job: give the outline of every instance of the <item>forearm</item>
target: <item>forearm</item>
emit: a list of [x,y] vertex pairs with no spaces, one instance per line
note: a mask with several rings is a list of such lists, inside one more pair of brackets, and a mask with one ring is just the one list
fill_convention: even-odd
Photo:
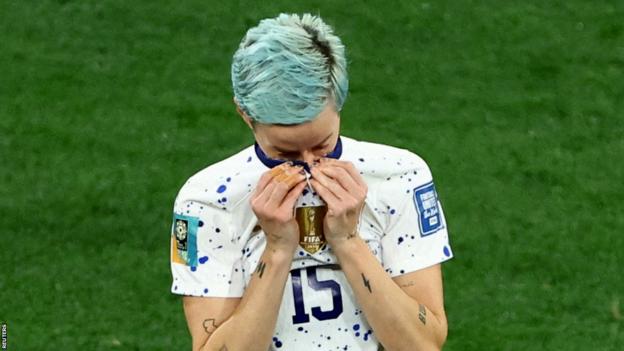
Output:
[[259,350],[266,351],[270,345],[281,303],[285,284],[288,278],[293,255],[285,251],[278,251],[266,248],[253,275],[240,303],[230,318],[221,325],[211,336],[202,350],[207,351],[217,350],[222,351],[238,351]]
[[440,322],[436,316],[425,306],[416,301],[408,295],[391,279],[371,252],[365,242],[356,235],[339,243],[334,243],[332,247],[363,311],[377,338],[388,351],[401,350],[434,350],[439,349],[444,341],[446,333],[446,325]]

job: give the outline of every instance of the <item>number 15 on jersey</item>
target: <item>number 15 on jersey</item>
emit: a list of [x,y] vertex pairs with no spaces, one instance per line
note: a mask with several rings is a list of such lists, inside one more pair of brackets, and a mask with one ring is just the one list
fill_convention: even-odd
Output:
[[[339,317],[343,312],[343,307],[341,287],[337,281],[333,280],[321,280],[317,279],[317,267],[309,267],[305,269],[306,273],[308,286],[315,292],[322,291],[330,291],[333,305],[331,309],[325,311],[319,306],[311,306],[310,311],[313,317],[320,321],[335,319]],[[293,324],[310,323],[310,315],[307,311],[304,299],[301,273],[304,269],[296,269],[291,271],[292,286],[295,309],[295,313],[292,317]]]

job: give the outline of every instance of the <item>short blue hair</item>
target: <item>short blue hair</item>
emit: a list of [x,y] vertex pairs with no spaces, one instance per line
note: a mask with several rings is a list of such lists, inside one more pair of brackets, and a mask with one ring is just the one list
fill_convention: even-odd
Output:
[[348,86],[347,66],[343,44],[330,27],[319,17],[308,14],[301,16],[294,14],[281,14],[275,18],[262,20],[259,25],[248,30],[233,58],[231,72],[234,96],[239,107],[254,121],[264,124],[280,124],[285,125],[300,124],[314,119],[324,108],[329,101],[334,101],[337,111],[341,110],[347,96]]

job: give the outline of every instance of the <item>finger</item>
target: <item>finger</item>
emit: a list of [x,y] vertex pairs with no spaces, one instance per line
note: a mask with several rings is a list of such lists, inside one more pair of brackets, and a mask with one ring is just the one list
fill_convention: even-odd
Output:
[[334,165],[326,165],[320,168],[321,172],[338,181],[351,197],[357,199],[366,198],[368,190],[367,186],[365,182],[363,182],[363,185],[356,182],[348,171],[341,167],[338,167]]
[[331,178],[326,175],[319,169],[321,167],[317,167],[312,169],[312,173],[315,180],[330,191],[337,197],[344,200],[350,198],[350,196],[346,190],[342,186],[338,181]]
[[306,177],[298,173],[294,174],[290,174],[282,180],[274,179],[275,187],[267,202],[267,205],[277,208],[282,202],[287,193],[296,185],[303,182]]
[[279,166],[274,168],[278,168],[277,174],[284,174],[288,176],[289,175],[299,173],[304,174],[304,170],[303,166],[299,165],[292,165],[289,163],[284,163]]
[[252,199],[253,198],[259,197],[262,193],[267,185],[277,176],[285,172],[285,164],[275,167],[270,170],[262,175],[256,186],[252,195]]
[[255,196],[255,197],[251,200],[263,205],[267,202],[268,202],[270,198],[273,193],[277,183],[273,181],[271,181],[264,189]]
[[338,207],[340,203],[340,199],[334,195],[331,191],[315,179],[311,179],[310,181],[314,189],[319,195],[327,204],[329,210],[333,210],[333,209]]
[[290,190],[284,199],[281,206],[279,207],[286,209],[293,209],[296,201],[303,191],[303,190],[307,184],[306,182],[300,182],[300,183]]
[[288,178],[285,179],[285,181],[288,187],[288,189],[291,189],[298,184],[306,179],[305,175],[300,173],[297,173]]
[[283,163],[271,169],[268,173],[272,175],[272,176],[276,176],[287,171],[289,164],[287,163]]
[[350,193],[357,191],[359,194],[360,187],[352,177],[345,169],[331,165],[320,167],[318,168],[322,173],[335,180],[346,190]]
[[269,173],[271,172],[265,172],[261,177],[256,185],[252,195],[252,199],[257,197],[261,194],[272,179],[274,177]]
[[[264,173],[257,184],[253,194],[252,193],[252,198],[258,197],[264,190],[264,189],[272,180],[277,178],[280,180],[282,180],[288,176],[288,171],[293,168],[288,163],[284,163],[279,165]],[[302,167],[298,166],[294,168],[297,168],[298,170],[302,170]]]
[[322,163],[331,165],[339,167],[345,170],[354,180],[357,184],[363,187],[367,185],[363,178],[359,172],[351,162],[345,161],[335,160],[337,159],[324,158]]
[[273,178],[273,181],[276,182],[283,182],[291,175],[286,172],[282,172],[284,173],[280,173]]
[[278,177],[274,178],[276,182],[280,182],[286,184],[288,189],[289,190],[300,182],[305,179],[305,173],[302,166],[295,166],[289,168],[282,174]]

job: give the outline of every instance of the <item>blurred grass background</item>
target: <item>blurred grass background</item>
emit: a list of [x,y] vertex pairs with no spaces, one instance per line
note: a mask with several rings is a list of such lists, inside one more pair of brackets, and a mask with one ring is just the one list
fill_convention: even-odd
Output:
[[432,169],[444,205],[456,258],[444,266],[446,303],[450,327],[446,350],[620,350],[624,342],[623,299],[624,201],[624,1],[420,1],[183,1],[20,1],[0,0],[0,229],[1,233],[0,320],[8,321],[9,347],[13,350],[190,350],[190,342],[179,298],[169,294],[169,236],[173,200],[179,188],[192,173],[249,145],[253,138],[234,111],[228,71],[232,55],[247,28],[281,12],[314,12],[333,25],[349,51],[351,92],[343,113],[343,135],[410,149],[424,157]]

